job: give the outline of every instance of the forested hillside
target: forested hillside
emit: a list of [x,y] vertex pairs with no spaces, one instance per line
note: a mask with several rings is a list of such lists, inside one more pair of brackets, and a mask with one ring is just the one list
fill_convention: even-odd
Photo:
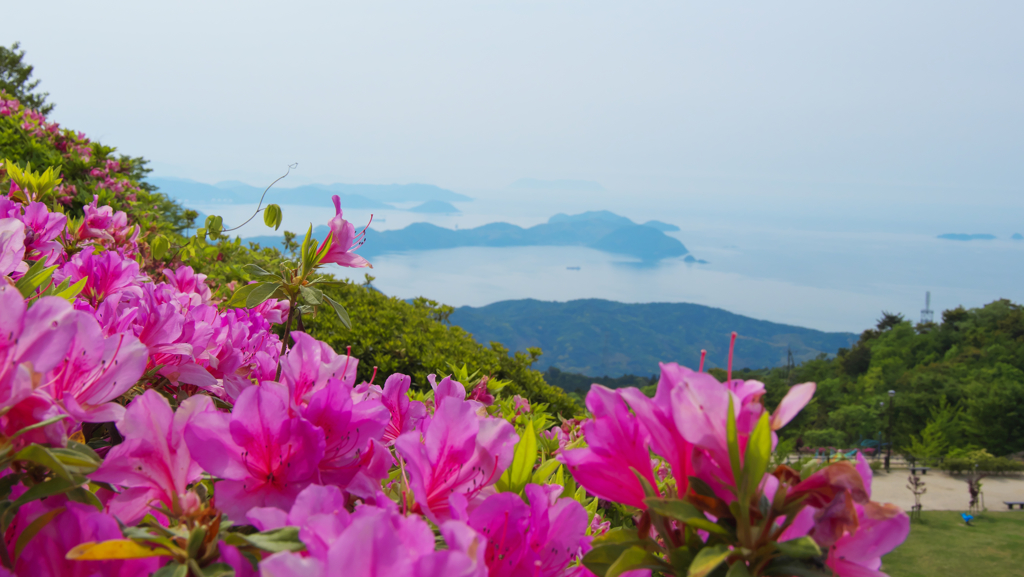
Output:
[[734,367],[762,368],[786,365],[790,350],[797,362],[815,358],[822,354],[832,355],[856,341],[856,335],[849,333],[831,333],[754,319],[716,308],[687,303],[661,303],[631,304],[595,299],[583,299],[561,303],[525,299],[495,303],[482,307],[460,307],[451,315],[451,321],[471,333],[481,342],[499,341],[515,351],[537,346],[545,352],[538,362],[538,368],[556,367],[563,371],[593,376],[650,375],[658,372],[658,363],[669,359],[696,367],[703,349],[707,350],[707,367],[726,367],[730,335],[734,330],[739,334]]
[[[1024,451],[1024,307],[1002,299],[977,309],[957,308],[943,312],[941,322],[915,325],[897,315],[884,314],[877,327],[864,332],[854,346],[840,351],[834,359],[820,358],[799,364],[790,374],[785,368],[740,372],[738,376],[763,380],[767,387],[767,403],[770,407],[784,396],[790,383],[818,382],[817,396],[783,436],[802,437],[807,444],[853,446],[863,439],[888,438],[890,424],[895,446],[899,451],[934,461],[955,449],[983,448],[998,456]],[[894,391],[891,410],[889,391]]]

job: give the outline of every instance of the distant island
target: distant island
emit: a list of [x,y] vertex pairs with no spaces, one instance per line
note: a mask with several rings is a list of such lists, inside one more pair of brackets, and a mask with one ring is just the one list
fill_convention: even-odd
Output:
[[851,333],[832,333],[755,319],[716,308],[687,303],[631,304],[595,299],[554,302],[525,299],[498,302],[484,307],[459,307],[450,317],[450,322],[473,334],[477,341],[486,344],[492,341],[501,342],[514,351],[540,346],[544,352],[534,367],[541,371],[553,367],[567,372],[610,376],[658,374],[658,361],[677,362],[696,369],[702,348],[708,351],[706,367],[726,367],[730,334],[734,329],[738,335],[734,368],[759,368],[785,365],[790,350],[797,363],[817,357],[822,354],[833,355],[841,348],[851,346],[859,337]]
[[[689,255],[683,243],[650,226],[637,224],[626,218],[607,211],[594,211],[576,215],[556,214],[546,223],[525,229],[505,222],[493,223],[470,229],[448,229],[424,222],[412,224],[400,230],[377,231],[370,228],[366,234],[366,241],[358,253],[368,258],[381,254],[466,247],[561,246],[584,246],[611,253],[631,256],[645,262],[656,262],[662,259]],[[284,237],[260,236],[244,239],[265,246],[281,245]],[[322,225],[314,229],[314,236],[322,240],[328,232],[327,227]]]
[[997,238],[995,235],[989,234],[975,234],[953,233],[944,234],[938,235],[937,238],[947,240],[965,241],[980,240],[993,240]]
[[431,200],[409,209],[410,212],[440,214],[459,214],[461,211],[450,203],[438,200]]
[[[428,204],[434,202],[448,203],[473,200],[469,197],[434,185],[422,184],[400,184],[382,185],[360,184],[317,184],[289,187],[275,186],[268,191],[265,202],[270,203],[330,207],[332,195],[338,194],[345,209],[377,209],[396,208],[387,203],[418,202]],[[186,204],[257,204],[266,187],[256,187],[237,181],[227,181],[214,184],[202,183],[187,179],[163,177],[153,177],[146,180],[172,198]]]

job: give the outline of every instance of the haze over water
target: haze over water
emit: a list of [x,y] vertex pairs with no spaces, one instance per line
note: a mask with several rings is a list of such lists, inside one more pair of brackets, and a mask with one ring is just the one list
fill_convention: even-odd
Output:
[[[688,302],[717,307],[756,318],[830,331],[859,332],[873,325],[883,310],[902,313],[916,322],[924,305],[925,291],[931,291],[936,319],[945,308],[980,306],[1001,297],[1024,302],[1024,274],[1018,264],[1024,256],[1024,241],[1009,240],[1010,234],[989,222],[989,229],[952,228],[968,219],[936,219],[942,224],[924,225],[908,218],[904,229],[893,233],[891,224],[864,219],[855,226],[840,227],[821,218],[805,220],[803,227],[754,207],[719,210],[694,203],[668,202],[646,206],[624,197],[619,202],[598,198],[591,202],[523,201],[521,190],[457,204],[463,215],[430,215],[397,210],[374,211],[374,230],[399,229],[413,222],[428,222],[449,228],[468,228],[501,221],[528,227],[541,223],[557,212],[575,213],[606,208],[640,223],[655,219],[678,225],[681,231],[666,233],[680,240],[695,257],[709,261],[706,265],[684,263],[680,257],[651,265],[584,247],[471,247],[375,256],[373,270],[338,269],[336,275],[360,280],[367,271],[375,277],[374,285],[384,293],[402,298],[425,296],[453,306],[480,306],[501,300],[527,298],[562,301],[583,298],[600,298],[625,302]],[[302,233],[309,224],[324,224],[333,211],[326,207],[284,206],[284,229]],[[194,207],[224,216],[226,224],[246,218],[254,205]],[[943,232],[994,232],[998,240],[961,242],[934,238]],[[369,210],[345,210],[345,216],[359,228],[369,220]],[[239,231],[245,237],[269,232],[260,222]]]

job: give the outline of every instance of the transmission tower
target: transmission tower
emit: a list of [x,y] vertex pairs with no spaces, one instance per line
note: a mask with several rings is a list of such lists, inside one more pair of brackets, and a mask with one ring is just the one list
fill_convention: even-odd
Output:
[[795,367],[795,363],[793,355],[791,349],[788,349],[787,366],[787,381],[790,386],[793,384],[793,371]]
[[926,291],[926,301],[925,308],[921,312],[921,322],[922,324],[934,322],[934,313],[930,307],[930,291]]

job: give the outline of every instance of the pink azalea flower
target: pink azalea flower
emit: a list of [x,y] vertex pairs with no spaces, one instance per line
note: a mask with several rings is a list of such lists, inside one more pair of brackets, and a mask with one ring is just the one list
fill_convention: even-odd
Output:
[[327,221],[330,231],[327,238],[331,240],[331,245],[321,260],[322,264],[332,263],[347,267],[372,267],[372,265],[362,257],[353,252],[359,247],[355,242],[357,237],[363,235],[365,231],[356,236],[354,225],[342,218],[342,210],[340,206],[340,198],[335,194],[332,199],[336,208],[336,216]]
[[369,400],[355,403],[352,398],[350,386],[337,379],[330,378],[325,387],[315,392],[302,414],[311,423],[325,431],[325,455],[319,464],[318,483],[337,486],[362,497],[372,497],[380,487],[380,479],[386,477],[393,461],[389,451],[379,441],[390,418],[389,412],[379,401]]
[[[434,535],[425,521],[417,516],[402,516],[393,503],[383,498],[382,507],[363,505],[350,515],[339,533],[329,539],[329,545],[325,552],[316,543],[308,556],[286,552],[274,554],[260,563],[261,574],[279,577],[323,577],[342,574],[348,577],[388,577],[402,575],[412,575],[418,577],[441,577],[445,574],[423,573],[417,566],[422,558],[434,555]],[[338,525],[332,523],[328,531],[337,531]]]
[[885,573],[880,572],[881,558],[903,542],[910,533],[910,518],[897,506],[890,504],[881,505],[877,503],[871,502],[862,507],[858,507],[859,526],[856,530],[841,537],[829,548],[826,563],[835,573],[836,577],[884,577]]
[[206,275],[202,274],[195,274],[193,269],[188,266],[180,266],[173,271],[165,268],[162,272],[168,283],[178,291],[182,293],[188,294],[195,299],[190,299],[193,306],[197,306],[201,304],[208,304],[211,297],[211,292],[209,288],[205,283]]
[[282,361],[281,380],[288,388],[292,406],[296,408],[307,404],[314,393],[325,387],[329,379],[336,379],[350,390],[355,381],[358,364],[358,360],[345,355],[337,355],[330,346],[303,332],[293,331],[291,335],[294,343]]
[[449,397],[443,400],[421,436],[417,431],[402,434],[394,444],[406,463],[406,469],[416,502],[422,513],[436,523],[451,518],[450,498],[454,495],[472,506],[481,496],[481,492],[496,481],[511,462],[515,443],[519,440],[511,424],[501,419],[481,418],[476,414],[473,404]]
[[631,469],[635,469],[641,475],[657,490],[648,448],[648,434],[641,426],[636,416],[631,414],[625,403],[614,391],[595,383],[586,397],[587,407],[594,416],[593,420],[584,423],[583,430],[588,447],[565,451],[557,458],[567,465],[577,482],[598,497],[645,509],[645,492],[643,486]]
[[135,260],[127,259],[114,251],[103,251],[96,255],[86,250],[75,254],[69,262],[55,272],[53,276],[54,282],[59,283],[67,279],[71,285],[86,277],[86,284],[80,296],[95,307],[108,297],[120,298],[122,292],[141,296],[139,265]]
[[34,389],[33,374],[45,374],[54,369],[65,357],[76,330],[77,314],[68,302],[57,297],[42,297],[29,309],[18,290],[14,286],[0,282],[0,337],[0,414],[32,395]]
[[325,559],[330,547],[350,523],[350,516],[346,508],[346,497],[338,487],[330,486],[310,485],[298,494],[291,509],[287,512],[275,507],[256,507],[247,512],[247,520],[261,531],[268,531],[287,526],[299,527],[299,538],[313,557]]
[[111,448],[100,468],[89,477],[94,480],[129,488],[108,502],[108,510],[126,524],[134,524],[150,512],[150,508],[162,505],[175,514],[186,513],[200,503],[195,495],[188,493],[187,486],[201,477],[202,469],[191,456],[183,437],[184,430],[192,417],[199,414],[217,412],[210,397],[202,395],[190,397],[174,413],[165,397],[149,389],[131,402],[117,427],[125,439],[122,443]]
[[788,423],[809,403],[815,392],[816,388],[816,384],[812,382],[792,386],[771,416],[771,427],[773,431],[781,428]]
[[26,237],[24,224],[16,218],[1,218],[0,223],[0,276],[7,276],[16,271],[23,272],[23,261],[25,254],[25,241]]
[[692,459],[694,445],[684,438],[676,421],[676,414],[673,410],[672,393],[675,388],[683,386],[678,376],[679,370],[689,371],[682,366],[661,364],[662,372],[654,399],[649,398],[636,388],[623,389],[620,394],[629,404],[640,423],[650,436],[653,451],[664,458],[669,464],[676,482],[678,495],[684,495],[689,485],[689,477],[694,474]]
[[436,374],[428,374],[427,379],[434,393],[434,405],[435,409],[438,407],[443,399],[451,397],[461,401],[466,399],[466,391],[463,385],[449,376],[444,377],[440,383],[436,383]]
[[131,388],[144,373],[148,357],[146,347],[136,337],[125,334],[117,334],[104,338],[101,328],[93,317],[83,311],[75,311],[76,331],[67,353],[60,365],[48,374],[42,389],[58,402],[62,403],[70,415],[82,422],[101,422],[118,421],[124,413],[124,407],[112,402]]
[[299,492],[315,480],[319,462],[323,459],[325,444],[323,431],[306,420],[290,414],[287,390],[277,383],[269,382],[243,390],[238,398],[230,415],[222,413],[204,413],[193,416],[185,431],[185,439],[192,457],[208,472],[221,479],[215,486],[216,505],[232,519],[243,519],[247,511],[253,507],[273,506],[283,509],[290,508]]
[[409,400],[407,393],[411,385],[411,377],[396,373],[387,378],[382,392],[381,401],[391,414],[391,418],[382,439],[387,446],[393,445],[400,435],[415,430],[426,415],[426,408],[423,403]]
[[139,575],[148,575],[167,562],[166,558],[135,559],[120,561],[88,561],[66,560],[65,555],[74,547],[82,543],[124,538],[115,518],[99,511],[91,506],[69,501],[62,497],[49,497],[45,502],[37,501],[22,507],[17,514],[14,530],[15,536],[7,542],[13,545],[21,531],[42,514],[55,509],[63,509],[30,540],[15,563],[14,574],[21,576],[44,577],[127,577]]
[[554,577],[562,575],[567,565],[576,555],[584,538],[588,522],[587,513],[578,502],[570,498],[559,499],[560,487],[528,484],[525,491],[531,505],[526,505],[517,494],[503,493],[489,497],[470,515],[468,524],[488,539],[484,558],[491,577],[511,577],[521,575],[540,577]]

